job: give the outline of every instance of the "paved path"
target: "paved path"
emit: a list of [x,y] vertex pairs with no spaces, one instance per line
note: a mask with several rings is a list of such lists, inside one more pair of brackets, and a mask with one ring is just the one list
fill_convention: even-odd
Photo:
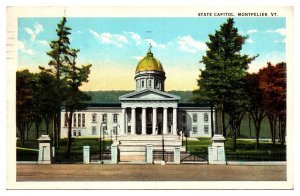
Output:
[[235,181],[239,180],[244,181],[286,181],[286,165],[268,166],[251,166],[229,165],[210,165],[202,164],[192,165],[188,164],[174,165],[104,165],[92,164],[88,165],[78,164],[61,164],[43,165],[31,164],[27,165],[21,164],[17,164],[17,181],[65,181],[63,180],[72,181],[187,181]]

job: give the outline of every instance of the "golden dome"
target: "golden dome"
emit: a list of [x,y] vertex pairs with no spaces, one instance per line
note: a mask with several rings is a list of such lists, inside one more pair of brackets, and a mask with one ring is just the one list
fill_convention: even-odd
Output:
[[153,57],[153,55],[150,50],[145,57],[141,60],[139,62],[136,68],[136,74],[137,72],[148,71],[157,71],[164,72],[164,70],[161,64],[157,59]]

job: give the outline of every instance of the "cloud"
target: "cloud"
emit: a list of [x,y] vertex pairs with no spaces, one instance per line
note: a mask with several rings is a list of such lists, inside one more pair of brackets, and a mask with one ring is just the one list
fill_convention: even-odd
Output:
[[284,28],[279,28],[275,30],[270,29],[272,30],[269,30],[265,32],[267,33],[277,33],[281,35],[282,36],[286,36],[286,29]]
[[141,43],[141,36],[139,34],[132,32],[125,32],[127,31],[123,32],[128,35],[135,41],[136,45],[140,45]]
[[26,49],[26,48],[23,42],[18,40],[18,50],[19,50],[24,53],[29,55],[33,55],[36,53],[31,49]]
[[129,44],[129,42],[127,38],[123,35],[119,34],[113,34],[108,32],[100,33],[100,34],[95,31],[94,31],[91,29],[89,29],[89,31],[94,37],[96,39],[102,43],[106,44],[110,44],[114,45],[118,47],[123,47],[123,44]]
[[178,48],[182,51],[192,53],[197,53],[199,51],[205,51],[207,47],[206,44],[200,41],[195,40],[189,35],[185,35],[187,36],[180,36],[176,38],[176,42],[179,46]]
[[50,44],[45,40],[38,40],[37,42],[42,45],[48,46],[46,45]]
[[247,41],[245,42],[249,43],[253,43],[254,41],[250,38],[249,38],[245,40]]
[[144,57],[142,56],[133,56],[132,58],[138,60],[140,60]]
[[41,33],[43,30],[43,26],[41,24],[37,23],[34,24],[34,29],[33,29],[26,27],[24,28],[26,32],[30,35],[31,39],[31,41],[35,41],[37,35]]
[[252,30],[248,30],[247,33],[249,34],[259,32],[255,29],[250,29]]

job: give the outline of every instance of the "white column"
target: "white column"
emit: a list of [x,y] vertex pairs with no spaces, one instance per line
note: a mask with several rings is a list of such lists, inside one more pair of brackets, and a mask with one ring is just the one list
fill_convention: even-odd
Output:
[[172,125],[173,131],[173,135],[177,135],[177,108],[173,108],[173,127]]
[[126,112],[125,114],[126,110],[125,108],[122,108],[121,118],[120,129],[120,133],[117,134],[124,135],[126,133],[125,130],[125,118]]
[[125,129],[124,130],[124,134],[127,135],[128,133],[128,115],[126,109],[125,110],[125,115],[124,119],[125,117],[124,121],[124,125]]
[[135,108],[132,108],[131,115],[131,134],[136,134],[136,113]]
[[165,136],[168,132],[167,127],[167,119],[168,121],[167,116],[167,108],[163,108],[163,133]]
[[142,135],[146,135],[146,108],[142,108]]
[[152,123],[152,135],[153,135],[157,134],[154,132],[156,132],[157,120],[157,108],[153,108]]

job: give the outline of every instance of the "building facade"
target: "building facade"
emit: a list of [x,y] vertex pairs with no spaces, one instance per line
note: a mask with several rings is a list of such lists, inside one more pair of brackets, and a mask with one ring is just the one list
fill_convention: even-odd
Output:
[[[74,113],[72,126],[72,137],[99,137],[100,133],[107,137],[134,135],[179,135],[183,133],[190,137],[211,137],[214,121],[211,114],[213,111],[208,104],[179,103],[180,97],[163,91],[166,77],[162,64],[153,55],[150,49],[147,54],[138,64],[135,71],[136,91],[119,97],[120,103],[109,104],[99,103],[89,104],[86,110]],[[64,111],[62,109],[61,118],[61,137],[67,137],[67,122]]]

